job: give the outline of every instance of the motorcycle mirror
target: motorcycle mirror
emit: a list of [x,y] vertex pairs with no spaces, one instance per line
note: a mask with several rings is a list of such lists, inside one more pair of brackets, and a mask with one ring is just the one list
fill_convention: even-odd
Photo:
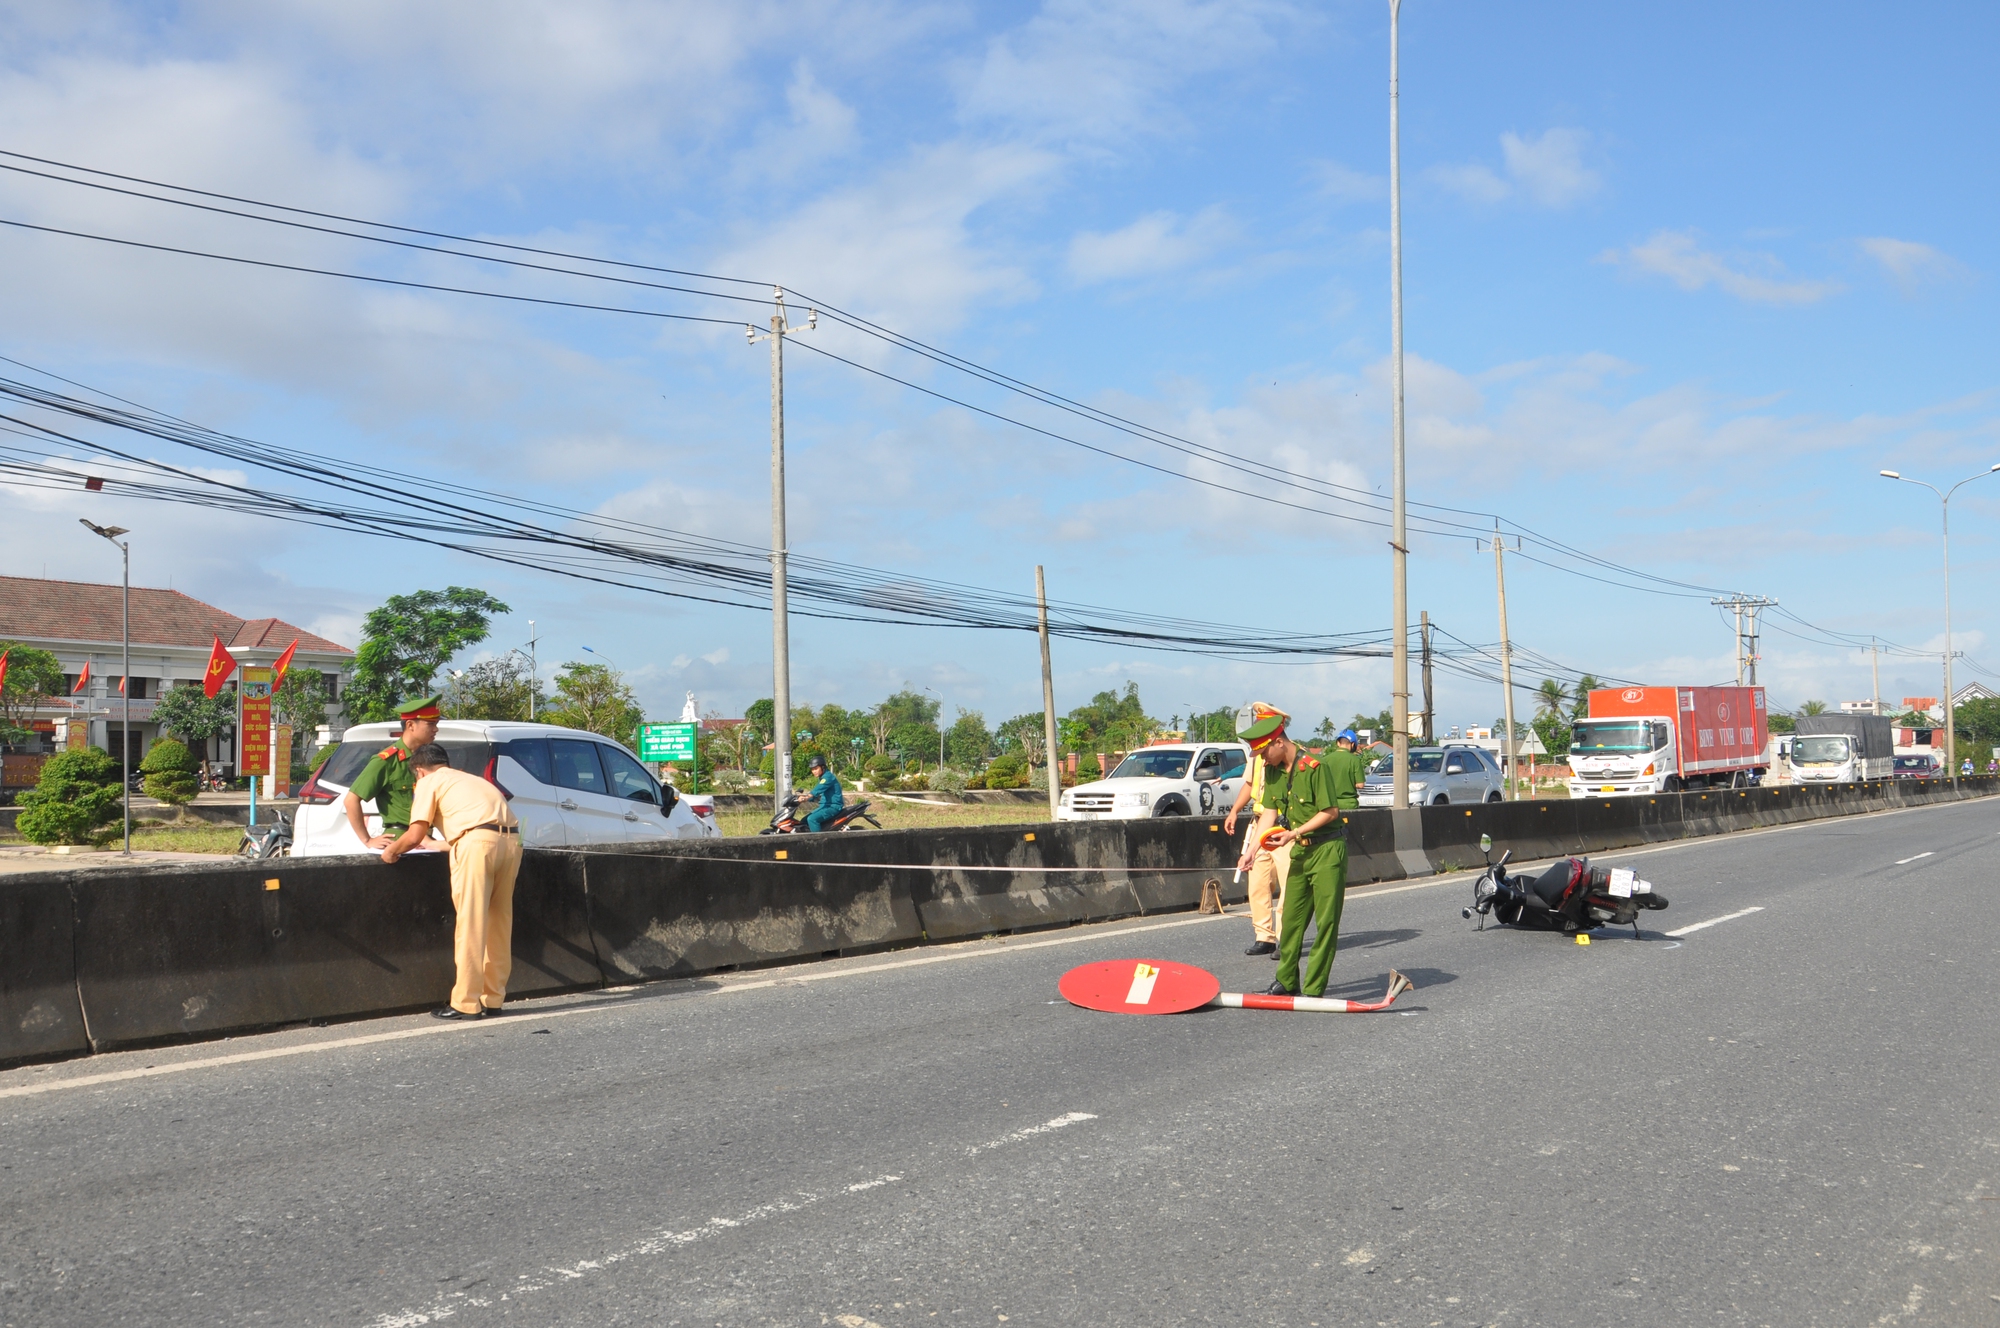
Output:
[[1480,838],[1480,846],[1483,853],[1490,853],[1492,846],[1492,840],[1490,834],[1482,834]]

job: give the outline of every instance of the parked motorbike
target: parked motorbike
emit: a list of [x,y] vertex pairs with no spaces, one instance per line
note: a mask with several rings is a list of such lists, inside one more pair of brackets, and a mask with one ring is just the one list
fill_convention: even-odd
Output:
[[1534,877],[1511,874],[1505,869],[1512,850],[1505,851],[1498,862],[1491,861],[1492,837],[1482,834],[1480,844],[1488,866],[1475,882],[1473,904],[1460,910],[1464,919],[1478,918],[1481,931],[1489,914],[1502,925],[1575,934],[1606,925],[1632,925],[1637,936],[1636,914],[1642,909],[1665,910],[1669,901],[1629,869],[1592,868],[1587,858],[1562,858]]
[[268,859],[290,855],[293,842],[292,820],[281,810],[274,813],[275,821],[270,824],[246,828],[237,850],[237,856],[254,860]]
[[[809,833],[804,816],[798,809],[801,803],[810,800],[804,793],[789,794],[780,809],[774,812],[769,825],[759,831],[759,835]],[[825,828],[829,832],[857,829],[856,822],[862,821],[879,830],[882,825],[868,812],[869,804],[866,800],[846,803],[832,823]]]

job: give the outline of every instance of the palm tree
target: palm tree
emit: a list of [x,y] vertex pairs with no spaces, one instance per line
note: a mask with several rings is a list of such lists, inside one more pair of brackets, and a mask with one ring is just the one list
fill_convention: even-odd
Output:
[[1545,678],[1537,688],[1538,715],[1543,716],[1563,717],[1567,716],[1571,695],[1569,689],[1555,679]]
[[1587,712],[1589,692],[1603,688],[1603,683],[1592,674],[1587,673],[1580,675],[1572,691],[1573,702],[1570,717],[1578,719],[1584,718]]
[[1804,716],[1817,716],[1827,712],[1827,703],[1817,700],[1808,700],[1801,703],[1797,714]]

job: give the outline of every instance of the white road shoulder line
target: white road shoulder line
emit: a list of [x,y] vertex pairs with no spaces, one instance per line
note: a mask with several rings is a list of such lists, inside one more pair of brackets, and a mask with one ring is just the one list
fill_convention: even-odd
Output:
[[1664,933],[1667,937],[1676,938],[1710,927],[1765,910],[1762,906],[1755,906]]
[[1896,861],[1893,865],[1905,865],[1934,855],[1934,851],[1926,851],[1907,858]]
[[1097,1119],[1093,1113],[1070,1112],[1039,1125],[1024,1128],[997,1139],[970,1149],[969,1153],[973,1155],[1032,1137],[1062,1129],[1081,1122]]

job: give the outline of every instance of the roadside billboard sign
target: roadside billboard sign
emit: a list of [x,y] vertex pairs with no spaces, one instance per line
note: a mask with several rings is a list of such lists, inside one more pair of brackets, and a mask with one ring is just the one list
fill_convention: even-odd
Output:
[[271,668],[246,667],[241,672],[242,684],[239,692],[241,710],[238,728],[240,751],[239,776],[271,774],[272,702],[273,672]]
[[692,763],[696,758],[696,743],[698,723],[678,722],[643,725],[639,735],[639,754],[642,761],[653,763]]

